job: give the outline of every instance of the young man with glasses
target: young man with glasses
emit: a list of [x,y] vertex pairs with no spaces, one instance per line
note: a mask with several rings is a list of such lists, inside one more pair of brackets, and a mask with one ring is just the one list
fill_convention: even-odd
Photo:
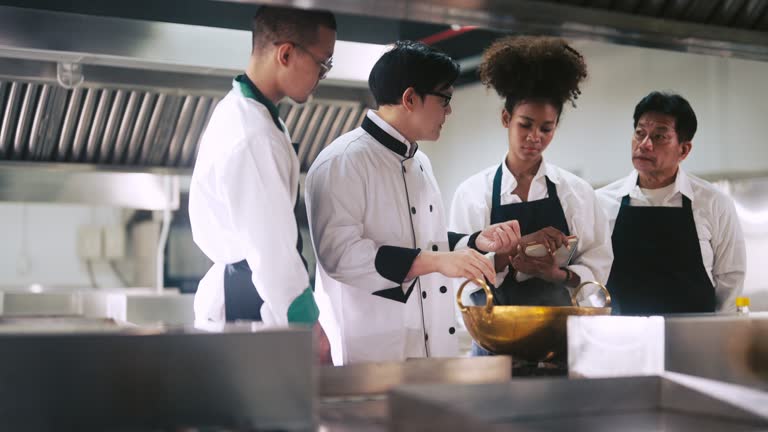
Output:
[[745,273],[745,245],[737,214],[732,200],[709,183],[685,172],[680,165],[690,154],[698,121],[688,101],[676,94],[651,92],[635,106],[631,153],[634,170],[626,177],[598,190],[598,195],[610,220],[614,258],[608,284],[616,308],[621,314],[636,315],[735,311],[735,299],[741,291]]
[[454,82],[459,74],[459,65],[446,55],[421,43],[403,41],[397,43],[376,62],[369,76],[369,87],[379,108],[369,111],[361,127],[338,138],[322,151],[308,173],[306,184],[306,201],[313,242],[318,260],[315,295],[321,311],[321,320],[331,343],[334,364],[344,364],[369,361],[403,360],[409,357],[457,356],[455,299],[449,277],[495,280],[493,264],[478,251],[511,251],[517,244],[519,229],[514,222],[496,225],[469,236],[448,232],[445,225],[443,203],[428,157],[418,149],[418,140],[438,140],[443,123],[449,114]]
[[245,73],[234,78],[233,88],[217,105],[202,137],[190,188],[189,210],[194,241],[214,264],[199,285],[195,300],[195,320],[199,323],[245,320],[258,320],[273,324],[304,323],[315,327],[317,353],[321,361],[329,361],[328,340],[317,322],[319,312],[310,287],[306,265],[301,254],[301,240],[294,215],[294,208],[299,192],[299,163],[286,128],[279,118],[276,104],[285,97],[304,103],[331,68],[336,36],[336,22],[332,13],[275,7],[262,7],[253,19],[251,55]]

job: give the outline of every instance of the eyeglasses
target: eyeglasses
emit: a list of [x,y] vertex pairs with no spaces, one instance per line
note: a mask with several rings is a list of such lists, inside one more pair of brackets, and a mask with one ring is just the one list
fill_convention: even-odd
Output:
[[437,96],[443,98],[442,106],[443,108],[447,108],[449,106],[452,99],[452,95],[448,95],[440,92],[424,92],[426,93],[424,94]]
[[641,143],[647,139],[645,138],[649,138],[654,146],[661,146],[665,145],[669,143],[673,140],[673,136],[671,134],[655,133],[649,135],[648,132],[641,128],[637,128],[634,132],[633,139],[639,143]]
[[333,58],[331,57],[326,60],[319,58],[306,47],[296,42],[290,41],[276,41],[273,45],[278,46],[287,43],[291,44],[297,48],[300,49],[310,56],[314,62],[320,66],[319,77],[320,79],[324,79],[333,66]]

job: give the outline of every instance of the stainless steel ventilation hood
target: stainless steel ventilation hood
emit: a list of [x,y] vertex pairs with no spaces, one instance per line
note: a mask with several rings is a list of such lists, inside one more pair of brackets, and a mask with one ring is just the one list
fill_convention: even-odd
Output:
[[216,0],[227,3],[273,4],[303,8],[328,9],[339,13],[440,24],[474,26],[506,32],[533,34],[546,34],[687,52],[768,61],[768,3],[763,0],[354,0]]
[[[232,77],[244,69],[251,37],[248,32],[213,28],[0,7],[0,57],[0,92],[0,160],[97,164],[104,167],[132,168],[139,171],[156,168],[187,170],[193,166],[201,133],[218,100],[231,88]],[[294,139],[305,170],[327,142],[359,125],[367,103],[367,91],[352,83],[328,80],[307,105],[282,103],[278,106]],[[74,64],[82,68],[83,84],[69,90],[60,84],[62,77],[57,67]]]
[[[64,202],[111,205],[158,210],[178,207],[179,184],[174,175],[191,173],[201,134],[217,102],[231,88],[232,78],[243,70],[250,47],[250,33],[245,31],[34,10],[0,6],[0,201]],[[305,172],[320,150],[336,137],[360,125],[370,96],[359,84],[338,79],[325,82],[307,104],[279,103],[279,109],[297,146],[302,168]],[[83,82],[71,88],[63,86],[68,81],[79,82],[79,73],[63,75],[62,66],[79,68]]]

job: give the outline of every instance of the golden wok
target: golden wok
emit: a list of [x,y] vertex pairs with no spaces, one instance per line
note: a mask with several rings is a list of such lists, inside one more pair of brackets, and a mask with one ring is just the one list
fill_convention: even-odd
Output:
[[[588,281],[580,284],[571,295],[572,306],[494,306],[492,293],[487,285],[481,280],[467,280],[460,287],[457,293],[457,301],[467,329],[475,342],[488,351],[498,354],[507,354],[519,359],[536,362],[564,358],[567,351],[567,317],[571,315],[586,316],[611,315],[611,298],[607,289],[601,283]],[[576,301],[576,297],[581,289],[588,284],[598,285],[604,292],[606,299],[605,307],[579,307]],[[461,296],[466,285],[472,282],[482,287],[487,297],[486,306],[466,306],[462,303]]]

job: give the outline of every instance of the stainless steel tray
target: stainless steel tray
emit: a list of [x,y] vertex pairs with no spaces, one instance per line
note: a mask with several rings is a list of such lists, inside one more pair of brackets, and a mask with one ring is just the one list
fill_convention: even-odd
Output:
[[503,432],[510,431],[638,431],[750,431],[765,430],[768,426],[768,394],[751,389],[679,374],[666,374],[662,376],[572,380],[561,378],[524,379],[500,384],[403,386],[390,393],[390,423],[392,430],[408,432],[425,430],[458,431],[478,430]]
[[88,318],[80,316],[25,316],[23,317],[0,317],[0,334],[28,334],[32,333],[53,334],[84,333],[117,333],[136,328],[136,326],[127,323],[123,323],[107,318]]

